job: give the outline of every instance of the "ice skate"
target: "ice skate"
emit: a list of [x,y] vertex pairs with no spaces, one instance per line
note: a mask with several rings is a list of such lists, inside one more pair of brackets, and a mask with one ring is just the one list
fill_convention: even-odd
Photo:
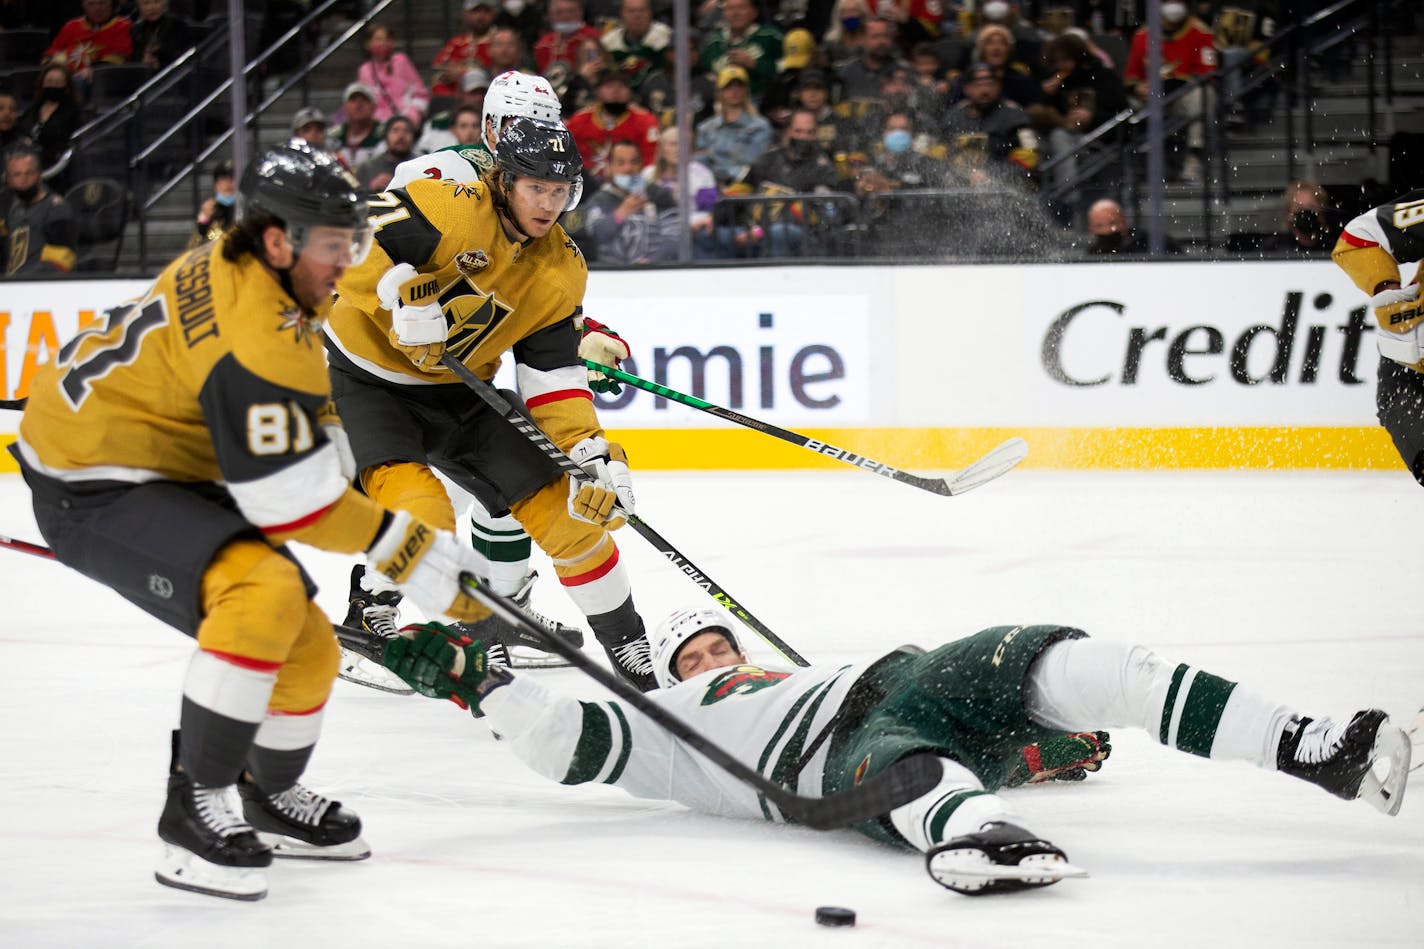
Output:
[[350,861],[366,859],[372,852],[361,837],[361,821],[356,814],[335,801],[310,791],[299,783],[277,795],[268,795],[255,783],[249,773],[244,772],[237,785],[244,815],[263,842],[271,847],[272,856],[287,858]]
[[243,818],[236,791],[232,786],[210,788],[195,785],[178,764],[178,741],[175,733],[166,802],[158,823],[158,832],[165,849],[155,872],[156,881],[166,886],[217,897],[250,901],[262,899],[267,893],[266,867],[272,864],[273,853]]
[[655,677],[650,644],[646,633],[614,646],[604,644],[604,649],[615,672],[622,678],[643,692],[649,692],[659,687]]
[[[514,668],[546,668],[568,666],[568,661],[544,648],[545,644],[538,636],[495,616],[473,623],[453,624],[465,635],[478,640],[484,645],[492,663]],[[580,630],[544,616],[529,607],[533,584],[537,577],[537,572],[531,572],[524,578],[518,591],[509,598],[532,621],[573,648],[581,650],[584,639]]]
[[[1277,770],[1313,783],[1344,800],[1362,799],[1388,816],[1397,814],[1402,804],[1411,756],[1410,740],[1402,730],[1392,725],[1383,711],[1371,709],[1358,712],[1348,722],[1336,723],[1328,718],[1297,717],[1287,724],[1277,749]],[[1385,775],[1378,774],[1376,767],[1388,765]]]
[[1421,709],[1418,715],[1413,721],[1407,730],[1410,739],[1411,749],[1411,772],[1417,770],[1424,765],[1424,709]]
[[983,895],[1046,886],[1066,878],[1087,876],[1086,871],[1069,863],[1063,851],[1020,827],[996,820],[984,825],[979,832],[957,837],[930,850],[926,855],[926,870],[935,881],[953,891],[968,895]]
[[[584,643],[583,631],[546,616],[531,607],[530,603],[534,584],[538,576],[537,571],[532,571],[523,578],[517,592],[510,598],[533,621],[571,647],[581,649]],[[526,635],[520,635],[518,640],[504,643],[509,649],[511,667],[520,669],[565,667],[571,664],[567,660],[555,653],[548,652],[542,643],[538,643]]]
[[[358,564],[353,569],[351,575],[348,612],[344,621],[345,626],[366,630],[386,638],[398,635],[397,618],[401,594],[395,590],[370,591],[365,584],[366,567]],[[412,689],[382,666],[352,651],[342,648],[341,666],[337,676],[345,680],[374,689],[400,695],[414,694]]]

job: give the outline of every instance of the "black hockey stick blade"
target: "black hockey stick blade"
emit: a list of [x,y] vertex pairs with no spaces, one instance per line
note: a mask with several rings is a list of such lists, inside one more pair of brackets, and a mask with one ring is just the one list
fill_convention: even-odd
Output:
[[333,624],[334,631],[342,647],[378,664],[384,665],[385,646],[387,641],[384,637],[364,629],[337,624]]
[[973,489],[1008,472],[1027,456],[1027,443],[1020,437],[1009,439],[949,478],[930,478],[906,472],[856,453],[742,414],[615,368],[585,359],[584,365],[611,378],[678,403],[698,409],[714,416],[807,449],[821,456],[840,461],[862,470],[942,496],[954,496]]
[[933,755],[915,755],[894,764],[878,776],[845,791],[822,798],[806,798],[774,783],[730,754],[687,723],[641,693],[636,688],[529,619],[511,601],[485,588],[473,574],[462,574],[461,581],[464,591],[488,607],[494,615],[542,641],[547,650],[562,656],[609,691],[733,777],[753,787],[789,819],[818,830],[846,827],[876,818],[928,792],[940,781],[942,765]]

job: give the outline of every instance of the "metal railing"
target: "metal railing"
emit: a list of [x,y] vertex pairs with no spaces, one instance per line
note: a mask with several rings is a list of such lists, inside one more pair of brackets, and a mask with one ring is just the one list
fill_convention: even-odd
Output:
[[[1391,33],[1381,26],[1390,4],[1376,0],[1341,0],[1281,30],[1245,59],[1190,80],[1162,97],[1164,139],[1179,135],[1195,122],[1203,123],[1206,146],[1204,173],[1198,187],[1203,239],[1209,248],[1215,239],[1214,217],[1225,214],[1226,199],[1239,191],[1232,188],[1232,142],[1225,132],[1225,116],[1249,97],[1287,75],[1293,82],[1277,98],[1281,114],[1281,146],[1286,159],[1286,177],[1274,191],[1279,194],[1290,180],[1313,173],[1313,155],[1323,140],[1316,134],[1314,108],[1318,91],[1312,80],[1311,60],[1363,35],[1367,109],[1367,126],[1347,143],[1365,145],[1372,153],[1380,143],[1376,55],[1382,49],[1385,65],[1382,97],[1387,106],[1394,98]],[[1072,152],[1054,156],[1038,169],[1045,182],[1071,161],[1077,163],[1076,172],[1044,187],[1042,198],[1050,206],[1065,204],[1084,187],[1114,191],[1123,207],[1135,212],[1139,205],[1139,163],[1149,148],[1146,110],[1125,110],[1092,131]],[[1192,115],[1179,108],[1180,102],[1200,92],[1200,111]],[[1236,89],[1229,98],[1221,92],[1224,85]],[[1299,129],[1293,112],[1298,108],[1302,114]]]

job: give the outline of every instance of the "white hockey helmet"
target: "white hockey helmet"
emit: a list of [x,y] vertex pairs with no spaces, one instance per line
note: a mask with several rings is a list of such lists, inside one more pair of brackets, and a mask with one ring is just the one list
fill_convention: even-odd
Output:
[[[484,100],[481,127],[481,134],[486,146],[493,150],[507,120],[520,116],[552,122],[561,122],[561,104],[550,82],[542,76],[532,75],[511,70],[500,74],[490,84]],[[492,121],[495,141],[487,140]]]
[[689,640],[700,633],[708,631],[720,632],[739,654],[745,652],[725,611],[710,609],[684,609],[672,613],[661,621],[650,638],[650,642],[655,678],[660,687],[669,688],[681,681],[675,670],[675,661],[680,648]]

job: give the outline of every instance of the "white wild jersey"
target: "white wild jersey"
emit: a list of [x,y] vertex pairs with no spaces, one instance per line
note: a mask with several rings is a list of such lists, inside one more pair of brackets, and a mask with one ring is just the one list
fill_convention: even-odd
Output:
[[[736,779],[632,707],[616,700],[583,702],[551,692],[530,677],[515,677],[513,682],[492,691],[480,705],[488,723],[526,764],[542,775],[565,784],[595,782],[612,784],[640,798],[676,801],[702,813],[783,822],[782,814],[748,785]],[[781,784],[805,750],[838,711],[850,687],[870,662],[857,665],[816,666],[783,673],[745,664],[709,671],[676,686],[647,693],[646,697],[776,784]],[[802,796],[820,797],[823,769],[830,742],[825,740],[789,788]]]
[[480,171],[464,154],[482,152],[491,165],[493,160],[484,146],[457,146],[439,149],[433,152],[412,158],[400,163],[395,169],[386,190],[403,187],[413,181],[429,178],[449,180],[461,183],[469,183],[478,180]]

